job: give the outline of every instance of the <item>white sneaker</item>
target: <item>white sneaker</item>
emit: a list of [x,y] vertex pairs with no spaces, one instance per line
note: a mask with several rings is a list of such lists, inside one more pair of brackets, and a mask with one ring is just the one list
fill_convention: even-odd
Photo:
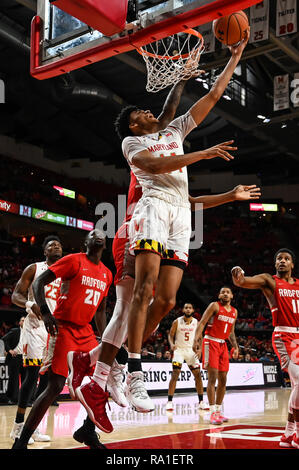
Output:
[[37,428],[32,435],[32,438],[37,442],[47,442],[51,441],[51,439],[49,435],[42,434],[39,429],[40,428]]
[[[10,438],[14,440],[18,438],[19,439],[24,425],[24,421],[23,423],[17,423],[15,422],[13,426],[13,428],[10,434]],[[31,436],[28,442],[29,446],[30,445],[34,443],[34,440]]]
[[145,413],[153,411],[155,407],[152,401],[148,395],[144,382],[144,376],[142,371],[136,371],[127,374],[127,383],[125,389],[125,394],[128,401],[134,410],[140,412]]
[[107,382],[107,389],[111,397],[115,403],[122,407],[128,407],[128,402],[125,395],[124,388],[125,385],[124,380],[125,376],[124,371],[125,366],[118,364],[116,360],[115,360],[110,371]]
[[205,403],[203,400],[199,403],[198,408],[201,410],[209,410],[210,408],[208,403]]
[[166,411],[173,411],[173,405],[172,401],[168,401],[166,405]]

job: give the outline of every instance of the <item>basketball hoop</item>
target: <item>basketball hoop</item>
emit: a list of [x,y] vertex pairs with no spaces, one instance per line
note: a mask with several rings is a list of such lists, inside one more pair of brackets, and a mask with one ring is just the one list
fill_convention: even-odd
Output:
[[169,86],[172,86],[182,80],[189,79],[197,70],[201,54],[204,49],[204,41],[202,36],[198,31],[191,29],[187,29],[182,32],[174,34],[165,38],[136,49],[142,56],[146,64],[147,72],[147,81],[146,90],[149,92],[157,92]]

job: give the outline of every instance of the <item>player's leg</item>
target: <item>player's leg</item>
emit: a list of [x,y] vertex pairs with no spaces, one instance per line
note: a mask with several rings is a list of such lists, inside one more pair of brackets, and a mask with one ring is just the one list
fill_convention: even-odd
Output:
[[229,420],[223,415],[222,410],[222,406],[226,390],[227,375],[229,368],[229,354],[228,349],[226,343],[220,343],[219,346],[218,372],[218,379],[216,395],[216,412],[220,412],[220,417],[224,423]]
[[175,349],[174,352],[172,360],[172,369],[173,369],[171,377],[169,384],[168,393],[168,401],[166,405],[166,410],[168,411],[172,411],[173,409],[173,404],[172,402],[175,391],[177,381],[179,377],[181,371],[182,363],[184,362],[184,358],[181,353],[180,349]]
[[297,357],[294,353],[294,356],[293,356],[297,363],[290,360],[288,367],[288,371],[292,384],[292,391],[290,397],[290,408],[292,409],[294,422],[294,430],[295,432],[293,436],[292,443],[291,443],[293,447],[299,448],[299,363],[298,356],[299,348],[297,344]]
[[195,354],[191,347],[185,354],[185,360],[188,366],[194,377],[196,389],[198,395],[199,405],[199,409],[204,410],[209,410],[209,405],[205,403],[204,404],[203,397],[204,392],[203,385],[201,374],[201,369],[200,362],[198,358],[197,354]]
[[[14,440],[20,437],[24,425],[25,417],[25,413],[27,408],[34,389],[37,385],[38,375],[40,367],[38,366],[26,366],[25,378],[20,388],[17,409],[15,421],[11,432],[10,437]],[[31,444],[35,441],[31,438],[29,444]]]
[[153,301],[148,310],[143,338],[143,342],[147,340],[160,322],[176,304],[176,297],[183,275],[185,264],[162,264],[163,260],[161,263],[160,271],[155,291],[155,296]]
[[153,410],[154,406],[145,389],[141,364],[141,351],[148,307],[152,297],[154,287],[158,278],[160,263],[160,257],[158,253],[147,251],[142,251],[137,254],[135,261],[135,281],[133,295],[128,315],[128,371],[126,391],[126,396],[131,405],[136,411],[145,412],[149,412]]
[[59,395],[63,388],[65,384],[65,377],[55,374],[49,371],[48,383],[47,387],[43,393],[38,397],[34,403],[32,408],[27,418],[19,439],[16,440],[12,448],[15,449],[26,449],[29,440],[34,433],[46,412],[55,398]]

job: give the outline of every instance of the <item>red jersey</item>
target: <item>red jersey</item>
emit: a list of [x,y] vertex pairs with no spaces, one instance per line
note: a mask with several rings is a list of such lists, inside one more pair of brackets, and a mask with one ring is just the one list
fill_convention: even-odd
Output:
[[275,275],[273,277],[276,283],[275,291],[274,295],[276,304],[271,310],[272,314],[272,320],[273,326],[280,326],[299,327],[299,280],[294,278],[295,282],[291,284]]
[[132,217],[135,207],[142,195],[142,188],[133,172],[131,171],[130,177],[131,177],[129,189],[128,193],[127,208],[125,220],[124,222],[128,222]]
[[97,309],[103,298],[107,296],[112,280],[112,272],[100,261],[98,265],[91,262],[85,253],[77,253],[63,257],[48,268],[55,274],[56,278],[61,278],[61,286],[56,308],[53,313],[56,318],[64,321],[68,321],[81,326],[88,324],[92,319]]
[[224,340],[228,338],[230,334],[232,327],[235,322],[237,315],[236,309],[230,305],[231,310],[229,312],[218,300],[219,309],[218,313],[215,313],[210,320],[205,330],[205,334],[210,336],[216,338]]

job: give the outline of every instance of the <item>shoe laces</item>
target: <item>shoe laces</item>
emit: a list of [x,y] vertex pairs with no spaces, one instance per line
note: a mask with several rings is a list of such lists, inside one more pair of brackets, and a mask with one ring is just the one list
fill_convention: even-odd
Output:
[[148,397],[147,391],[146,391],[143,379],[143,373],[140,374],[131,376],[130,385],[130,390],[131,394],[138,398],[147,399]]
[[114,366],[111,370],[110,372],[111,378],[115,383],[117,385],[122,388],[123,388],[123,381],[124,375],[123,370],[119,368]]

